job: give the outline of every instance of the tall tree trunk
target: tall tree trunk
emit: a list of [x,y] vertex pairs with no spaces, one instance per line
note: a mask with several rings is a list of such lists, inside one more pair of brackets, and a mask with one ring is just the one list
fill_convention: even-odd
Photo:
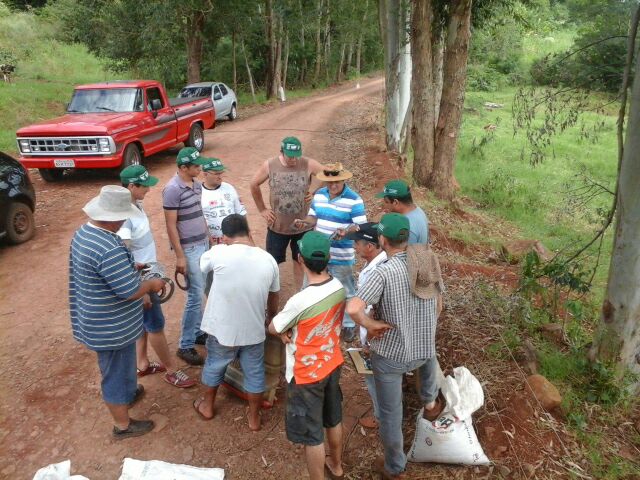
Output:
[[348,78],[350,70],[351,70],[353,57],[354,49],[354,41],[350,38],[348,50],[347,57],[344,70],[344,74],[346,78]]
[[433,76],[432,33],[433,13],[431,0],[413,0],[413,8],[411,34],[412,43],[411,47],[413,64],[411,85],[413,110],[412,108],[413,123],[411,139],[414,153],[413,168],[413,179],[420,185],[426,185],[433,172],[433,166],[435,146],[435,107],[433,99],[435,87]]
[[[640,196],[637,189],[640,184],[640,109],[640,77],[637,73],[634,77],[629,108],[629,118],[622,153],[622,160],[619,167],[614,244],[611,259],[606,294],[602,309],[601,321],[595,336],[591,354],[603,362],[616,364],[619,379],[627,372],[637,375],[631,388],[634,393],[640,392],[640,245]],[[632,56],[635,50],[635,71],[640,72],[640,51],[634,45],[640,19],[640,7],[636,7],[631,24],[627,54]],[[626,101],[625,89],[622,96],[623,104],[619,121],[624,122],[624,105]],[[625,78],[628,78],[632,57],[628,57],[629,64],[625,72]],[[622,123],[618,126],[622,133]]]
[[284,47],[284,58],[282,72],[281,82],[283,89],[286,89],[286,85],[288,72],[289,56],[290,51],[289,34],[287,29],[285,36]]
[[365,0],[365,6],[361,24],[359,30],[359,35],[356,50],[356,74],[359,76],[361,73],[361,60],[363,40],[363,33],[364,25],[366,25],[366,21],[368,12],[368,6],[369,0]]
[[249,64],[244,42],[244,39],[241,40],[241,45],[245,62],[250,87],[253,103],[256,103],[256,97],[254,83],[253,78]]
[[235,92],[237,93],[238,89],[237,84],[237,73],[236,50],[236,35],[235,28],[232,32],[232,55],[233,77],[233,87]]
[[438,29],[436,33],[432,31],[432,67],[434,88],[433,91],[433,100],[435,111],[434,118],[438,120],[444,79],[443,76],[444,46],[443,30]]
[[443,77],[446,81],[443,87],[438,121],[436,125],[435,140],[434,171],[427,184],[439,198],[450,200],[455,196],[455,183],[454,172],[458,135],[460,127],[464,101],[471,19],[471,10],[472,0],[453,0],[450,17],[445,38],[445,47],[443,67]]
[[[300,44],[303,55],[301,66],[299,74],[300,84],[304,84],[306,79],[308,64],[307,60],[307,56],[305,46],[305,29],[304,22],[301,22],[300,39]],[[302,0],[298,1],[300,17],[302,20],[304,17],[304,13],[302,5]]]
[[330,22],[331,18],[330,11],[330,0],[326,0],[326,22],[324,32],[324,55],[325,77],[327,83],[331,82],[330,81],[330,74],[331,52],[331,39]]
[[336,71],[336,80],[337,82],[341,82],[343,78],[343,70],[345,55],[346,45],[347,44],[343,43],[341,49],[340,58],[338,67]]
[[321,36],[323,24],[323,10],[324,0],[318,0],[318,7],[317,11],[318,21],[315,43],[316,43],[314,72],[313,81],[314,87],[318,80],[321,68],[322,54],[322,47]]
[[269,99],[277,96],[277,86],[274,81],[275,73],[275,61],[277,46],[276,41],[273,6],[272,0],[265,0],[265,34],[268,46],[267,53],[267,65],[265,82],[266,92],[266,98]]
[[403,1],[387,0],[379,0],[379,15],[380,27],[383,40],[385,64],[385,124],[387,149],[401,154],[405,146],[406,136],[403,136],[403,128],[406,124],[405,119],[408,109],[410,97],[411,64],[410,43],[408,38],[407,23],[409,19],[409,4]]
[[203,49],[203,31],[205,19],[205,13],[201,11],[196,11],[190,13],[187,17],[185,26],[186,30],[185,34],[186,38],[187,54],[187,83],[195,83],[200,81],[200,73]]
[[282,62],[283,40],[283,20],[280,16],[276,14],[275,17],[275,25],[278,27],[274,30],[277,30],[276,45],[275,62],[273,70],[274,74],[273,83],[273,87],[275,90],[275,96],[277,96],[279,88],[282,86],[282,79],[281,75],[282,69]]

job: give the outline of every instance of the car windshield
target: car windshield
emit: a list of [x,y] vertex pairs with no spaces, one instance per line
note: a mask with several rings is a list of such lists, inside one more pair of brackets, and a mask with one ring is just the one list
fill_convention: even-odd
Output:
[[183,88],[179,95],[179,98],[185,98],[206,97],[210,97],[212,90],[210,86],[206,87],[189,87]]
[[108,89],[100,89],[78,90],[74,92],[73,97],[67,111],[70,113],[86,113],[109,112],[126,112],[143,111],[143,101],[142,90],[137,88],[112,88]]

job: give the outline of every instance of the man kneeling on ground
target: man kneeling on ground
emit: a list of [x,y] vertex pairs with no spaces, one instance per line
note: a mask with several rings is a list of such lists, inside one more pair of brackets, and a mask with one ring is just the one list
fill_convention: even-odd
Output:
[[[269,326],[269,333],[279,334],[286,347],[286,377],[288,384],[287,390],[286,427],[287,437],[291,442],[304,445],[307,466],[311,480],[323,480],[325,472],[332,479],[343,478],[342,458],[342,394],[339,384],[340,375],[343,359],[340,347],[340,335],[346,300],[346,292],[341,283],[328,274],[327,267],[330,255],[330,238],[319,232],[314,231],[306,233],[298,243],[300,254],[297,260],[301,265],[308,280],[308,286],[290,298],[284,308],[273,320]],[[326,430],[330,451],[325,461],[324,435],[323,426]]]
[[206,386],[204,396],[194,402],[194,408],[203,419],[210,420],[214,415],[214,403],[219,385],[223,382],[228,365],[239,357],[244,379],[244,388],[248,395],[249,405],[249,428],[254,431],[260,430],[260,408],[265,385],[264,355],[265,329],[277,311],[280,286],[278,265],[269,253],[253,245],[246,218],[238,214],[231,214],[222,221],[223,244],[213,246],[209,251],[203,254],[200,260],[200,267],[203,274],[213,271],[212,287],[204,312],[201,329],[208,334],[206,346],[207,355],[202,375],[202,384]]

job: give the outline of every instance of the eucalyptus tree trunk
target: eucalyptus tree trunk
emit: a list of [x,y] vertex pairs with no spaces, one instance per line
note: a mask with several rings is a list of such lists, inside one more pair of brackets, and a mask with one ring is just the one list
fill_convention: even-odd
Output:
[[431,41],[432,45],[431,49],[432,53],[432,75],[434,86],[433,92],[434,114],[436,120],[439,116],[440,106],[444,79],[443,74],[444,48],[444,40],[443,36],[444,32],[440,29],[436,31],[432,31],[432,37]]
[[286,85],[288,72],[289,57],[290,49],[289,34],[286,30],[284,45],[284,56],[282,72],[281,82],[283,89],[286,89]]
[[323,12],[324,0],[318,0],[317,14],[318,20],[315,42],[316,43],[315,60],[313,82],[315,84],[317,83],[319,76],[321,67],[322,55],[322,42]]
[[277,53],[276,30],[277,27],[273,9],[273,0],[265,0],[265,34],[268,46],[267,53],[267,67],[265,83],[266,89],[266,98],[269,99],[277,96],[278,83],[275,81],[276,71],[276,57]]
[[347,79],[352,66],[353,55],[354,49],[354,43],[352,39],[350,37],[349,42],[348,51],[344,70],[344,74]]
[[411,44],[413,66],[412,73],[412,108],[413,123],[411,139],[414,154],[413,169],[413,178],[419,185],[426,185],[433,172],[433,165],[435,149],[435,121],[436,121],[434,96],[435,88],[433,62],[434,56],[432,50],[432,34],[433,12],[431,0],[414,0],[413,7],[411,33]]
[[435,130],[435,148],[433,172],[426,185],[440,198],[450,200],[455,196],[455,185],[454,172],[457,149],[458,134],[460,127],[464,101],[470,33],[472,0],[451,0],[451,11],[445,37],[443,68],[443,77],[445,81],[443,86],[438,119]]
[[233,87],[235,92],[239,91],[238,90],[237,83],[237,72],[236,49],[236,33],[234,29],[232,32],[232,58],[233,80]]
[[383,41],[385,65],[385,120],[386,142],[387,149],[401,154],[406,146],[406,128],[403,132],[410,99],[411,65],[410,42],[408,37],[409,5],[405,0],[379,0],[378,7],[381,34]]
[[248,78],[251,92],[253,103],[256,103],[256,97],[254,84],[253,77],[249,64],[244,43],[244,39],[241,40],[241,45],[245,62],[247,73]]
[[186,17],[185,32],[187,52],[187,83],[195,83],[200,81],[201,71],[201,65],[203,50],[203,31],[205,19],[205,13],[202,11],[193,11]]
[[343,78],[343,71],[345,55],[346,45],[345,43],[342,43],[341,51],[340,55],[340,59],[338,67],[336,71],[336,80],[337,82],[341,82]]
[[[638,187],[640,183],[640,96],[640,76],[635,74],[632,86],[628,120],[618,175],[615,234],[605,299],[603,303],[600,324],[595,336],[591,354],[601,361],[616,364],[619,379],[627,372],[636,375],[631,391],[640,392],[640,217],[640,198]],[[629,38],[629,69],[634,51],[636,56],[635,72],[640,72],[640,52],[635,46],[635,39],[640,17],[640,7],[636,7]],[[623,91],[620,123],[624,121],[624,110],[626,102],[626,96]],[[619,124],[621,134],[623,124]],[[624,74],[628,78],[628,70]]]

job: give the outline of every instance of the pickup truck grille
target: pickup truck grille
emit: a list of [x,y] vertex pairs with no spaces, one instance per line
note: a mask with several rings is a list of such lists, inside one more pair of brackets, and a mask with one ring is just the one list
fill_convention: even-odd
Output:
[[39,137],[31,138],[18,138],[17,141],[20,152],[25,155],[31,155],[35,156],[40,155],[52,156],[79,155],[102,155],[115,152],[115,145],[111,137]]

